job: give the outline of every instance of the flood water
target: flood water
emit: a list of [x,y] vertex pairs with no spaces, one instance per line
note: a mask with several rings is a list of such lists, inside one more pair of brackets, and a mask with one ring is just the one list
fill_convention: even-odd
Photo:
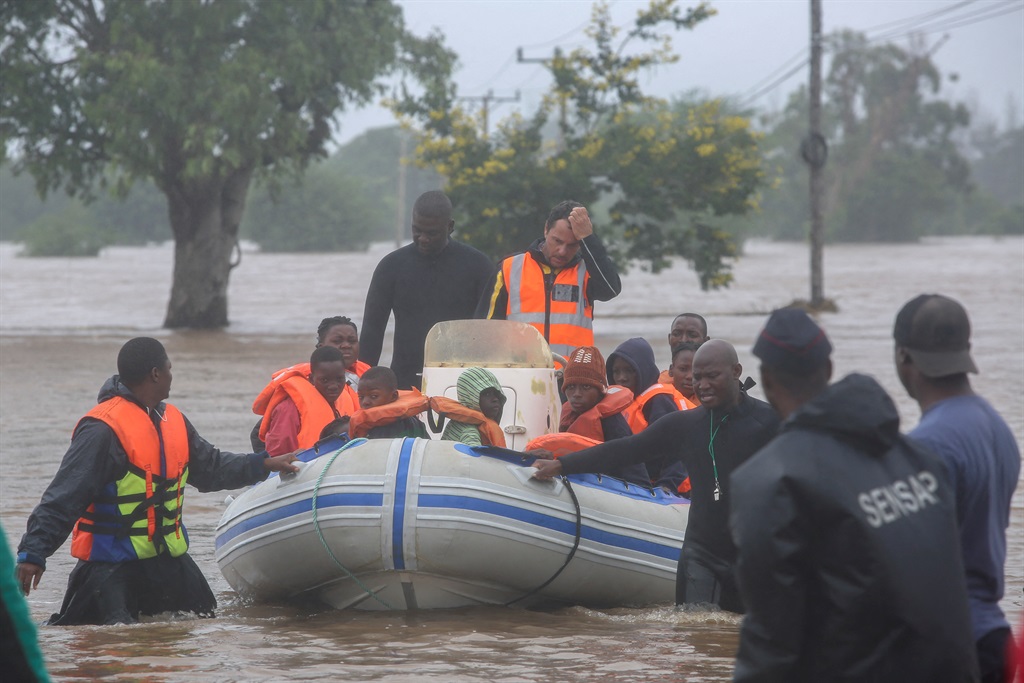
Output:
[[[721,612],[677,612],[672,606],[601,611],[573,608],[546,612],[499,608],[393,614],[332,612],[299,605],[250,605],[237,599],[214,562],[213,533],[228,492],[201,494],[190,488],[184,515],[193,541],[190,552],[208,578],[220,603],[217,619],[158,620],[133,626],[40,628],[40,641],[56,680],[167,681],[363,681],[729,681],[740,619]],[[271,255],[247,252],[230,280],[230,328],[214,332],[171,332],[160,329],[169,293],[173,252],[170,246],[107,249],[96,259],[22,259],[11,245],[0,245],[0,516],[12,548],[17,546],[27,517],[58,466],[77,419],[90,408],[103,381],[115,372],[116,351],[130,336],[155,335],[166,344],[175,370],[171,399],[206,438],[226,450],[247,451],[251,401],[273,370],[309,358],[320,318],[343,313],[360,322],[366,287],[377,260],[392,247],[379,244],[367,254]],[[825,294],[837,302],[840,312],[820,317],[833,342],[836,376],[859,370],[876,376],[897,400],[905,431],[918,423],[919,410],[900,388],[892,366],[891,325],[898,307],[919,292],[942,292],[962,301],[972,317],[974,356],[982,372],[972,383],[1008,420],[1020,444],[1024,433],[1024,239],[940,238],[913,245],[849,245],[830,247],[825,253]],[[652,341],[661,367],[668,364],[667,332],[673,315],[688,310],[706,315],[712,335],[735,343],[745,369],[757,378],[750,345],[772,308],[809,295],[806,245],[751,241],[735,268],[736,282],[728,291],[700,292],[695,275],[682,264],[659,275],[634,271],[625,277],[622,296],[596,308],[598,345],[607,356],[624,339],[640,335]],[[1004,607],[1015,625],[1021,623],[1024,589],[1024,487],[1019,487],[1014,502]],[[58,609],[72,561],[67,544],[50,559],[39,590],[30,597],[31,614],[40,622]]]

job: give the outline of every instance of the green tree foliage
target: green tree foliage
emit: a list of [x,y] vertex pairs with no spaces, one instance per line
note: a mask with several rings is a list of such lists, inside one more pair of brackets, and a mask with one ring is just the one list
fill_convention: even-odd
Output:
[[[830,145],[826,174],[826,223],[829,239],[841,241],[905,241],[935,230],[935,225],[952,212],[971,190],[969,165],[956,145],[956,134],[970,124],[966,106],[940,99],[941,76],[928,54],[890,44],[874,45],[861,34],[845,31],[827,37],[826,46],[831,61],[823,90],[823,132]],[[779,237],[794,238],[805,237],[808,212],[806,168],[798,155],[800,141],[806,133],[808,98],[805,87],[793,94],[785,110],[773,122],[765,144],[779,177],[775,190],[766,190],[757,224]]]
[[19,255],[37,257],[72,256],[70,257],[96,256],[103,247],[111,243],[110,233],[93,223],[93,217],[80,202],[72,202],[59,212],[44,214],[32,222],[25,231],[23,249]]
[[[411,135],[396,125],[368,130],[342,147],[328,160],[327,165],[338,172],[360,177],[364,182],[368,192],[380,205],[380,210],[387,213],[387,218],[367,227],[370,239],[379,241],[395,239],[397,229],[403,240],[409,240],[412,206],[418,196],[427,191],[441,189],[444,180],[431,169],[417,166],[412,159],[415,148],[415,141]],[[404,175],[405,191],[404,203],[399,213],[397,191],[400,175]]]
[[116,187],[123,190],[139,179],[150,178],[166,197],[175,245],[174,279],[165,324],[169,327],[218,327],[227,324],[227,285],[248,190],[253,177],[300,173],[311,160],[324,155],[334,117],[350,105],[370,102],[382,92],[381,78],[399,69],[415,77],[445,77],[453,59],[436,38],[418,39],[405,31],[400,7],[391,1],[325,0],[266,2],[255,0],[44,0],[29,3],[9,0],[0,4],[0,22],[5,28],[0,53],[4,68],[4,87],[0,94],[0,142],[14,160],[15,171],[29,171],[43,194],[63,187],[68,193],[88,197],[111,176]]
[[[464,239],[496,258],[521,249],[539,236],[550,207],[568,197],[590,206],[599,200],[608,204],[609,225],[599,228],[619,260],[636,259],[656,271],[666,266],[674,254],[687,257],[699,271],[703,287],[725,286],[732,278],[724,258],[736,252],[730,237],[719,225],[721,217],[746,213],[763,175],[757,139],[746,118],[729,113],[717,100],[673,105],[642,93],[639,78],[647,69],[679,59],[671,50],[669,30],[690,29],[715,13],[704,3],[683,12],[674,0],[655,0],[639,12],[634,25],[626,29],[613,25],[607,4],[596,4],[588,33],[594,47],[557,54],[545,64],[554,77],[553,90],[532,118],[514,116],[502,121],[490,135],[480,129],[479,120],[454,104],[454,88],[440,83],[419,107],[397,106],[397,110],[423,125],[417,157],[445,177]],[[556,115],[560,141],[547,140],[542,132]]]
[[320,163],[308,170],[301,179],[286,182],[272,192],[265,186],[256,186],[243,226],[244,235],[258,243],[263,251],[283,252],[357,251],[366,249],[374,232],[384,225],[390,226],[394,221],[394,208],[387,203],[380,203],[361,178],[328,167],[327,163]]

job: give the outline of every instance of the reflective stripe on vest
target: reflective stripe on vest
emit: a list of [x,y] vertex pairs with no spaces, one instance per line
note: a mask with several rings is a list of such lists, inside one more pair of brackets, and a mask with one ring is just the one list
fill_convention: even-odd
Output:
[[[531,324],[546,338],[552,351],[565,356],[578,346],[593,345],[593,333],[592,329],[593,307],[585,296],[589,278],[584,261],[580,260],[572,268],[564,268],[556,273],[550,294],[545,288],[544,267],[527,252],[506,259],[503,265],[503,274],[508,292],[507,319]],[[565,301],[555,300],[554,290],[559,287],[576,287],[577,301]]]
[[86,561],[119,562],[150,558],[165,553],[177,558],[188,550],[188,535],[181,521],[184,487],[187,480],[189,447],[184,418],[175,407],[168,404],[158,426],[143,407],[121,397],[115,397],[96,406],[85,416],[102,421],[112,429],[129,460],[127,473],[118,481],[108,483],[75,525],[72,543],[72,555]]

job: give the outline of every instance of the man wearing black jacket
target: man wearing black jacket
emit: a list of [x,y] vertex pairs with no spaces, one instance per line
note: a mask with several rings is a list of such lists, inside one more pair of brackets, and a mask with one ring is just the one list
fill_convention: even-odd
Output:
[[566,200],[553,207],[545,223],[543,236],[532,243],[526,251],[505,258],[498,266],[480,298],[475,317],[485,319],[505,319],[529,323],[537,329],[555,352],[567,357],[574,348],[595,345],[592,326],[595,301],[609,301],[621,292],[621,282],[617,270],[596,233],[586,208],[577,202]]
[[829,387],[831,346],[824,332],[801,310],[785,309],[774,312],[752,350],[761,361],[762,386],[768,399],[784,419],[779,435],[732,474],[731,530],[738,550],[737,579],[747,611],[742,624],[733,681],[744,683],[814,683],[822,681],[919,683],[977,681],[978,675],[954,514],[954,499],[940,461],[899,434],[899,418],[892,400],[873,378],[855,373]]
[[739,381],[742,371],[733,346],[722,340],[709,340],[696,352],[693,363],[693,383],[701,407],[664,416],[637,435],[609,442],[552,460],[537,461],[535,477],[545,479],[561,474],[607,471],[612,466],[644,462],[657,463],[653,469],[660,471],[666,462],[681,460],[688,470],[692,485],[691,506],[677,573],[676,603],[716,604],[724,609],[740,613],[744,610],[733,579],[735,550],[728,528],[729,503],[732,496],[729,485],[729,475],[775,435],[779,418],[767,403],[747,396]]

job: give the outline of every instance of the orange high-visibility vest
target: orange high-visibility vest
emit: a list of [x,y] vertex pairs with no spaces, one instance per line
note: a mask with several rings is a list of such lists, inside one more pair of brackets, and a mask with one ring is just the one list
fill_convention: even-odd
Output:
[[593,314],[593,303],[588,300],[586,294],[589,277],[584,261],[580,260],[572,267],[562,269],[556,273],[550,290],[546,288],[545,273],[553,273],[552,268],[542,265],[529,252],[513,256],[504,260],[502,266],[504,281],[508,292],[507,319],[531,324],[544,336],[553,352],[566,356],[576,347],[595,344],[592,326]]

